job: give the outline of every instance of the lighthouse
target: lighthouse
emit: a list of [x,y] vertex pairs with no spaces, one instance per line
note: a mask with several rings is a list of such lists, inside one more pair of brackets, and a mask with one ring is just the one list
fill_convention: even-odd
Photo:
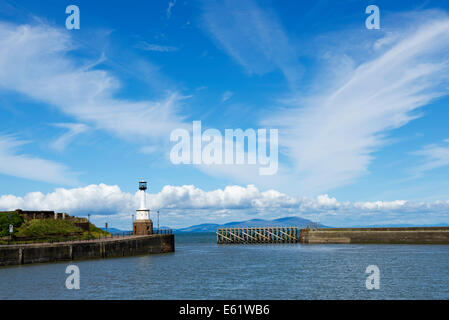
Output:
[[136,218],[133,224],[133,235],[146,235],[153,234],[153,224],[150,218],[150,210],[146,206],[146,197],[147,183],[143,178],[139,183],[139,191],[140,205],[136,212]]

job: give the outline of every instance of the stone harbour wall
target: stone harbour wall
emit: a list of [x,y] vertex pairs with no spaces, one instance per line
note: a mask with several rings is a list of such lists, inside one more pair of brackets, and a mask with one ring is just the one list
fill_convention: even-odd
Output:
[[45,263],[63,261],[91,259],[153,254],[174,252],[175,248],[173,234],[155,234],[157,235],[139,236],[132,236],[115,239],[107,239],[84,241],[80,241],[53,243],[45,243],[18,245],[4,245],[0,246],[0,266],[16,265],[36,263]]
[[313,244],[336,243],[378,244],[449,244],[449,227],[413,227],[411,228],[343,228],[309,229],[302,229],[300,232],[300,242]]

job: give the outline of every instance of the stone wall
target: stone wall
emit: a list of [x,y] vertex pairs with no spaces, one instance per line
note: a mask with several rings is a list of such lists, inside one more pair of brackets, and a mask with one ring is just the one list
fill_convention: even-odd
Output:
[[[86,218],[80,218],[68,215],[67,213],[56,213],[53,211],[28,211],[19,209],[15,209],[17,210],[13,211],[21,215],[25,220],[40,219],[59,219],[72,220],[77,222],[78,223],[83,223],[87,224],[88,222]],[[1,213],[10,213],[8,212],[0,212]]]
[[133,236],[117,239],[105,239],[101,240],[54,243],[54,244],[45,243],[22,245],[9,245],[0,246],[0,266],[47,262],[52,262],[76,260],[116,257],[174,252],[174,235],[164,235]]
[[300,243],[340,243],[379,244],[449,244],[449,227],[414,227],[412,228],[340,228],[318,229],[301,229],[300,234]]
[[133,224],[133,235],[148,235],[153,234],[153,224],[151,220],[135,220]]

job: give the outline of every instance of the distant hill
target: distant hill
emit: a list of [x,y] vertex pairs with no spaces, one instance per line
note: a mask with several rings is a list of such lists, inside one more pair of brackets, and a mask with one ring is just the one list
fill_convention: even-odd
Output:
[[[215,232],[217,228],[222,228],[227,227],[231,228],[248,227],[263,227],[292,226],[302,228],[314,223],[310,220],[298,217],[285,217],[272,220],[255,219],[244,221],[231,222],[224,224],[201,224],[179,229],[175,229],[172,231],[176,233],[201,232]],[[404,224],[391,224],[388,225],[350,226],[356,228],[365,228],[388,227],[418,227],[435,226],[440,227],[445,226],[449,226],[449,224],[422,225]],[[107,231],[112,234],[118,234],[131,231],[114,228],[108,228]],[[333,228],[318,223],[317,227],[324,228]],[[160,227],[160,229],[170,229],[167,227]],[[101,228],[102,230],[106,230],[105,228]]]
[[[241,221],[231,222],[224,224],[201,224],[179,229],[173,230],[176,232],[215,232],[217,228],[230,228],[253,227],[286,227],[288,226],[304,228],[308,225],[314,223],[311,221],[303,218],[297,217],[286,217],[273,220],[254,219],[245,221]],[[329,228],[321,224],[318,224],[319,227],[324,228]]]

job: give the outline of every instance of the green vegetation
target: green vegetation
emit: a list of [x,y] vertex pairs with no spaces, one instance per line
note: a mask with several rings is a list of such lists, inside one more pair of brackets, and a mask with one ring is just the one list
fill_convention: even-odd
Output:
[[84,238],[85,237],[96,238],[106,237],[106,236],[110,235],[110,233],[99,228],[94,225],[95,224],[90,223],[89,226],[89,231],[85,231],[83,234]]
[[[25,220],[21,214],[16,212],[0,212],[0,245],[5,244],[31,243],[44,242],[53,242],[79,240],[84,240],[100,238],[111,236],[109,232],[103,230],[97,227],[93,224],[89,223],[89,231],[84,231],[88,220],[84,218],[77,218],[64,220],[62,219],[39,219]],[[14,231],[10,240],[9,227],[12,223],[14,227]]]
[[18,231],[15,235],[16,237],[39,238],[44,238],[48,236],[57,235],[65,236],[69,235],[73,235],[75,233],[81,233],[82,229],[76,226],[72,223],[68,221],[64,220],[44,219],[34,219],[26,222],[20,227]]
[[15,212],[1,212],[0,215],[0,237],[8,236],[9,234],[9,226],[11,223],[14,227],[14,235],[18,231],[17,229],[22,225],[24,221],[23,217],[19,214]]

